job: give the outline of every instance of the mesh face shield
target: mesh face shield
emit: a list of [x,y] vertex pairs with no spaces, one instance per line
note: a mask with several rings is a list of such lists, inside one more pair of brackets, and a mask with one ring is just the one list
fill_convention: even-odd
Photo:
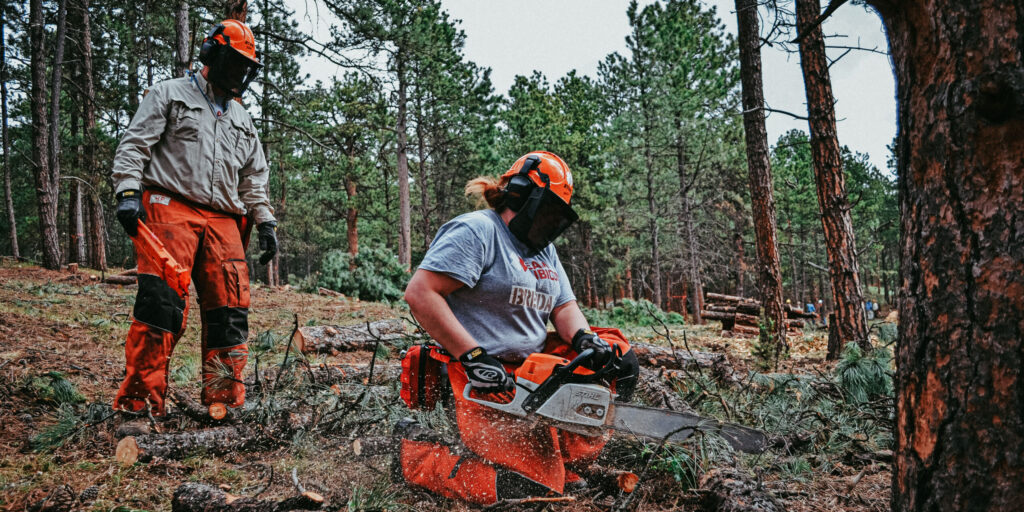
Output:
[[[254,61],[229,46],[223,45],[218,47],[210,67],[209,80],[219,88],[236,97],[241,97],[252,81],[258,74],[263,65]],[[256,52],[256,58],[260,58],[259,52]]]
[[537,187],[533,190],[513,219],[509,222],[509,228],[513,235],[528,247],[535,252],[541,251],[560,235],[578,219],[576,212],[560,197],[550,190],[550,186],[542,188]]

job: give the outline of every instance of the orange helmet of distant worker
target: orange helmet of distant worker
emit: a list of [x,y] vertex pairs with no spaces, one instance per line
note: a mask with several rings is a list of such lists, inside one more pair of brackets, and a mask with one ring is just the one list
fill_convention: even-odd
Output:
[[243,23],[233,19],[226,19],[215,26],[205,38],[201,47],[199,58],[202,63],[210,68],[209,79],[214,85],[234,96],[241,96],[255,77],[262,66],[260,59],[260,52],[256,50],[254,35],[250,28]]
[[558,156],[550,152],[539,151],[529,153],[519,158],[503,176],[500,182],[504,184],[504,205],[517,213],[508,225],[513,235],[533,251],[542,251],[579,217],[570,206],[573,190],[573,178],[568,165]]

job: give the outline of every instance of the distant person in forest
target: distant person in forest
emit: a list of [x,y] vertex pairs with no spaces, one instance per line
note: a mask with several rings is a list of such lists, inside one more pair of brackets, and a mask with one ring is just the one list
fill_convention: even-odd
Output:
[[184,332],[190,302],[162,280],[160,264],[141,250],[138,232],[141,219],[179,264],[189,268],[198,296],[202,326],[202,403],[238,407],[245,402],[242,372],[247,360],[249,277],[245,251],[251,227],[257,228],[262,263],[266,263],[277,251],[276,222],[268,195],[268,167],[253,122],[241,103],[232,100],[241,97],[262,66],[251,29],[240,21],[229,19],[217,24],[203,41],[199,57],[204,66],[200,72],[154,84],[144,97],[116,150],[112,175],[118,204],[116,216],[136,245],[139,287],[134,308],[134,319],[125,342],[126,374],[113,403],[115,409],[137,412],[149,407],[154,416],[164,415],[168,380],[168,363],[176,343]]
[[816,308],[818,317],[818,321],[822,327],[828,327],[828,317],[827,313],[825,309],[825,305],[822,299],[818,299]]
[[[490,208],[461,215],[442,226],[404,293],[411,311],[433,339],[437,340],[451,357],[447,367],[461,440],[470,453],[458,453],[443,445],[411,439],[409,426],[395,430],[403,438],[398,461],[405,481],[445,496],[488,505],[498,500],[559,493],[586,484],[572,469],[577,464],[586,467],[596,458],[607,440],[604,436],[588,437],[520,419],[462,398],[466,386],[490,401],[504,401],[516,387],[511,373],[532,353],[543,352],[571,359],[587,348],[597,352],[588,367],[595,371],[618,360],[613,387],[620,400],[628,400],[636,383],[639,365],[624,336],[616,329],[591,328],[579,307],[552,241],[578,218],[570,205],[574,183],[567,163],[550,152],[534,152],[523,156],[498,180],[486,176],[469,181],[466,194],[481,197]],[[556,332],[546,331],[550,319]]]

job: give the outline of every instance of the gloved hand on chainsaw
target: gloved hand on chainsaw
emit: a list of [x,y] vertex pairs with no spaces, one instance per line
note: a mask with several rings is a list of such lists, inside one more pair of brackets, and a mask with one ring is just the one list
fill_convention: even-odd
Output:
[[599,370],[605,367],[612,359],[613,354],[611,345],[606,341],[597,336],[596,334],[585,329],[579,329],[572,338],[571,345],[574,351],[580,353],[588,349],[593,349],[595,354],[587,361],[583,363],[583,367],[595,371]]
[[487,354],[486,350],[481,347],[477,347],[462,355],[459,360],[465,370],[470,384],[474,390],[484,393],[500,393],[514,390],[515,384],[512,375],[507,372],[501,362]]

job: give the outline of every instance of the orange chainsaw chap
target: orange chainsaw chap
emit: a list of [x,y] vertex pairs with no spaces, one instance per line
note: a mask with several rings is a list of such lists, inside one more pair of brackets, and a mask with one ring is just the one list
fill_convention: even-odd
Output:
[[[607,441],[607,435],[589,437],[521,419],[464,399],[463,392],[468,380],[460,363],[453,361],[448,364],[448,373],[455,399],[456,421],[462,443],[473,454],[459,455],[446,446],[403,439],[400,457],[403,476],[409,482],[444,496],[488,505],[500,499],[563,493],[565,484],[579,478],[571,469],[575,467],[585,467],[595,460]],[[577,354],[554,333],[550,332],[544,352],[570,359]],[[629,344],[618,330],[593,328],[602,338],[628,352]],[[506,369],[515,372],[517,365],[506,365]]]
[[189,302],[187,283],[189,274],[198,294],[202,322],[203,404],[223,403],[232,407],[243,405],[245,396],[242,375],[248,352],[245,342],[248,336],[247,314],[250,301],[248,273],[242,237],[245,220],[236,216],[209,210],[167,193],[147,191],[142,195],[148,221],[133,240],[138,261],[139,289],[133,313],[134,317],[125,345],[126,375],[114,400],[114,408],[140,412],[148,403],[155,415],[165,414],[169,358],[185,329]]

